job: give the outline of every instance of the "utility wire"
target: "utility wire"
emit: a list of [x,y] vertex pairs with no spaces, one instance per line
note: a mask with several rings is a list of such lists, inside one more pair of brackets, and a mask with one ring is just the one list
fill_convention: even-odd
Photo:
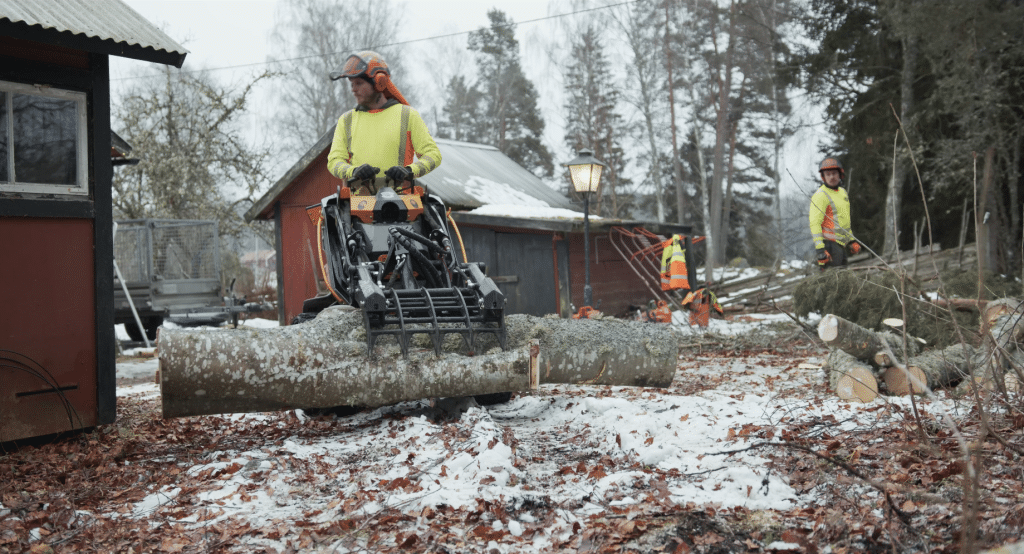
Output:
[[[324,57],[349,54],[349,51],[310,55],[291,58],[203,69],[185,71],[181,70],[176,73],[180,75],[252,67]],[[497,28],[503,28],[561,18],[601,10],[637,3],[642,0],[628,0],[620,3],[579,10],[562,14],[557,14],[498,26]],[[467,35],[480,29],[469,31],[465,31],[371,46],[367,49],[373,50],[416,43]],[[164,76],[164,74],[149,74],[111,79],[111,81],[122,81],[158,77]]]

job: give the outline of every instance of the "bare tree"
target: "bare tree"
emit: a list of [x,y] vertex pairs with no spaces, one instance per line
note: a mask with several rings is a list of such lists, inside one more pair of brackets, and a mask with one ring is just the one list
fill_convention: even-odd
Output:
[[629,51],[629,61],[626,83],[634,85],[625,87],[622,96],[639,111],[643,119],[642,142],[646,142],[650,177],[653,182],[657,218],[659,222],[666,222],[665,189],[660,161],[662,150],[658,145],[663,141],[658,130],[662,129],[664,124],[659,117],[663,112],[660,96],[656,93],[662,85],[661,64],[658,51],[648,47],[656,38],[657,27],[651,24],[656,7],[652,0],[642,0],[633,5],[627,5],[613,12],[612,16],[624,38]]
[[272,122],[279,137],[285,142],[282,146],[289,154],[299,155],[335,124],[340,115],[356,105],[346,82],[330,82],[329,73],[339,69],[350,54],[362,50],[374,50],[381,54],[387,62],[396,83],[411,102],[409,91],[403,86],[401,49],[390,45],[400,40],[402,26],[401,13],[389,0],[295,0],[279,4],[279,21],[272,36],[274,51],[279,53],[269,61],[280,61],[274,67],[284,75],[276,81],[277,112]]
[[133,155],[141,159],[139,165],[122,167],[115,172],[113,183],[113,207],[116,218],[141,218],[204,219],[217,220],[221,234],[238,235],[244,225],[239,212],[250,203],[255,192],[268,181],[267,168],[269,150],[251,147],[243,136],[239,120],[246,114],[255,84],[269,76],[263,72],[238,89],[222,86],[203,72],[184,73],[165,67],[162,79],[145,79],[128,91],[114,108],[114,126],[120,136],[133,146]]

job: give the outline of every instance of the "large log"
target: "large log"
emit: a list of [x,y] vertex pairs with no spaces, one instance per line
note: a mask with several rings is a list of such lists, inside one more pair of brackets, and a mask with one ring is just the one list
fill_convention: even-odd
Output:
[[407,359],[402,357],[393,337],[380,338],[373,356],[367,356],[361,311],[334,307],[321,313],[315,320],[299,325],[268,329],[161,329],[158,341],[163,417],[341,406],[373,407],[422,398],[468,396],[527,390],[539,382],[668,387],[675,373],[677,362],[677,337],[669,326],[614,321],[548,319],[517,315],[507,317],[509,351],[502,352],[490,335],[477,339],[478,355],[468,355],[460,337],[448,335],[441,357],[434,354],[426,335],[414,335],[414,347]]
[[839,349],[831,350],[826,362],[826,369],[828,373],[830,386],[840,399],[848,401],[871,402],[878,396],[878,386],[877,381],[870,367],[862,363],[851,355]]
[[890,367],[884,372],[883,379],[890,393],[896,395],[904,395],[924,392],[925,385],[932,390],[951,386],[960,381],[968,371],[970,361],[975,354],[974,349],[968,345],[957,344],[938,351],[927,351],[910,359],[904,369],[899,367]]
[[[886,343],[897,356],[903,349],[903,342],[901,337],[889,332],[875,332],[834,314],[828,314],[820,320],[818,327],[819,338],[830,348],[837,348],[858,359],[867,361],[883,367],[890,364],[887,356],[883,357],[877,355],[886,350]],[[911,356],[917,353],[919,348],[918,341],[913,338],[908,338],[907,346]]]

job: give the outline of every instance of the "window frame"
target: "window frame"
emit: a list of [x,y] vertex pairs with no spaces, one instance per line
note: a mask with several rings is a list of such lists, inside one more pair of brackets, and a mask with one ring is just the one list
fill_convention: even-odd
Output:
[[[0,175],[0,193],[50,194],[84,196],[89,194],[88,165],[88,138],[87,93],[69,90],[45,85],[34,85],[0,80],[0,91],[5,92],[6,99],[0,107],[5,112],[7,124],[0,132],[6,134],[8,141],[7,163],[9,169],[14,175],[14,181],[8,181],[9,175]],[[76,185],[63,184],[27,183],[17,181],[17,169],[14,164],[15,156],[15,135],[13,111],[13,94],[21,94],[73,101],[76,107],[77,134],[76,139]]]

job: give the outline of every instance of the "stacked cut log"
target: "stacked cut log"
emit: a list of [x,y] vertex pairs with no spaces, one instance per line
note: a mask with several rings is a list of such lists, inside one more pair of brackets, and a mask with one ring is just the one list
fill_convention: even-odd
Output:
[[[832,314],[826,315],[818,325],[819,338],[831,349],[826,365],[830,386],[843,400],[868,402],[877,397],[880,380],[884,385],[883,390],[893,395],[903,395],[959,385],[957,392],[961,394],[968,392],[971,381],[985,388],[998,390],[1015,389],[1024,379],[1024,351],[1021,347],[1024,336],[1024,303],[1016,299],[1001,299],[987,304],[982,313],[982,328],[988,331],[983,346],[978,349],[966,344],[956,344],[943,349],[920,351],[922,340],[886,332],[875,332]],[[964,378],[974,375],[973,380]]]
[[836,315],[830,314],[821,319],[818,328],[819,337],[831,350],[826,367],[831,387],[842,400],[868,402],[877,398],[880,379],[885,385],[885,390],[891,394],[903,395],[924,390],[924,385],[931,387],[949,384],[943,380],[951,376],[944,364],[944,358],[932,356],[918,356],[921,341],[913,337],[904,338],[891,332],[875,332]]

